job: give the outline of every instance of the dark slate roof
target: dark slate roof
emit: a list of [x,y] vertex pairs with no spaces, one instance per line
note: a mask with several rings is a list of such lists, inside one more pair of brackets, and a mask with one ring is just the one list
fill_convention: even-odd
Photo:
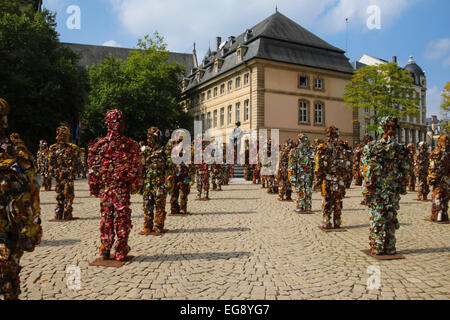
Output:
[[330,70],[338,71],[348,73],[353,73],[353,69],[349,63],[348,58],[341,52],[325,50],[315,47],[311,47],[307,45],[296,44],[272,39],[261,38],[258,52],[255,58],[260,58],[283,62],[284,62]]
[[419,76],[424,76],[424,73],[422,69],[414,62],[410,63],[409,63],[403,68],[406,70]]
[[314,47],[345,53],[344,51],[331,45],[304,28],[292,20],[277,11],[276,13],[262,21],[254,27],[252,29],[255,36],[259,35],[263,37],[287,41],[312,47]]
[[[127,59],[129,54],[133,49],[128,48],[114,47],[91,45],[79,44],[67,43],[63,43],[63,45],[70,48],[79,54],[80,54],[80,58],[79,65],[83,67],[95,65],[101,63],[108,55],[112,55],[116,58],[119,58],[125,60]],[[185,66],[188,73],[193,67],[193,55],[191,54],[169,52],[169,62],[175,61]]]
[[[208,52],[199,68],[205,71],[199,83],[195,78],[191,70],[185,84],[185,91],[192,89],[199,85],[220,75],[252,59],[257,58],[289,63],[305,66],[313,67],[352,74],[354,71],[343,51],[329,44],[313,34],[279,12],[272,15],[245,32],[237,37],[232,41],[228,40],[220,49],[219,52]],[[243,62],[237,63],[236,54],[236,48],[240,45],[248,46],[248,50],[243,58]],[[213,65],[216,58],[223,58],[223,64],[220,70],[217,74],[213,73]],[[246,39],[246,35],[250,29],[252,37]]]

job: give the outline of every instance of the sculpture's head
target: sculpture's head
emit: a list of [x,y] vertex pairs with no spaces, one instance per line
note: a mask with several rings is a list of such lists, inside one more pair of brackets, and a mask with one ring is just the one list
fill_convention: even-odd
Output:
[[419,148],[419,152],[426,152],[428,150],[428,146],[427,142],[423,141],[421,142],[420,142],[418,146]]
[[11,142],[15,145],[17,145],[22,142],[22,140],[19,133],[12,133],[10,136],[10,138]]
[[437,146],[442,149],[444,149],[448,152],[450,152],[450,140],[448,135],[446,134],[448,133],[444,133],[440,135],[437,142]]
[[325,129],[326,136],[330,142],[333,141],[337,141],[339,137],[339,129],[334,126],[331,126]]
[[378,129],[379,133],[382,134],[386,137],[392,137],[396,136],[397,132],[397,130],[399,127],[398,120],[396,117],[390,116],[386,116],[381,119],[379,128]]
[[10,108],[8,104],[5,99],[0,98],[0,124],[1,128],[5,129],[8,128],[8,120],[7,116],[10,110]]
[[373,141],[373,137],[372,137],[369,135],[364,135],[362,141],[364,145],[367,145],[369,142]]
[[118,133],[123,134],[124,126],[124,122],[123,115],[122,111],[121,111],[117,109],[112,109],[114,110],[111,110],[106,113],[105,122],[108,132],[114,132]]
[[[147,142],[149,146],[149,147],[154,148],[158,147],[161,143],[161,133],[160,129],[154,126],[151,127],[147,129]],[[171,143],[171,141],[168,142]]]
[[409,144],[408,142],[407,149],[408,149],[410,153],[414,154],[415,152],[415,144],[411,142]]
[[39,145],[40,149],[47,149],[48,145],[47,141],[45,140],[40,140]]
[[297,145],[300,149],[301,148],[305,147],[309,145],[309,140],[307,135],[305,134],[299,134],[297,137]]
[[58,127],[56,131],[56,141],[59,143],[65,143],[69,142],[70,136],[70,129],[65,125],[61,125],[63,126]]

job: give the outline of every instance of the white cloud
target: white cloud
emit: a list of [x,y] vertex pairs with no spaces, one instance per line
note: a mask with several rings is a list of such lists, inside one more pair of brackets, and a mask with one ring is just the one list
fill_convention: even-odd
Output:
[[437,86],[433,86],[427,90],[427,116],[430,117],[431,115],[435,115],[439,116],[441,114],[441,110],[440,106],[442,101],[441,93],[443,92]]
[[196,40],[199,59],[207,49],[209,40],[210,48],[215,49],[215,36],[222,36],[223,41],[231,35],[238,35],[275,12],[276,4],[280,12],[292,19],[307,29],[320,30],[319,34],[340,32],[345,30],[345,17],[350,18],[351,27],[358,28],[366,28],[367,12],[367,7],[373,4],[380,6],[382,27],[402,13],[404,9],[419,0],[298,0],[230,0],[216,1],[212,4],[209,0],[188,1],[184,0],[175,1],[157,0],[148,1],[136,0],[109,0],[112,6],[125,30],[133,36],[141,38],[156,31],[163,35],[171,51],[188,52],[192,50],[192,44]]
[[[406,0],[339,0],[318,20],[317,25],[322,27],[323,30],[327,30],[331,33],[346,31],[345,19],[349,17],[349,23],[352,28],[357,28],[362,27],[362,30],[369,30],[367,26],[367,22],[373,13],[367,11],[369,6],[377,6],[379,9],[381,29],[385,28],[409,6],[410,6],[416,1]],[[316,2],[310,2],[313,6]]]
[[425,53],[425,57],[430,60],[441,60],[444,66],[446,66],[446,67],[450,66],[450,38],[444,38],[440,39],[434,40],[427,45]]
[[107,42],[103,43],[103,46],[116,47],[121,47],[123,46],[119,44],[114,40],[108,40],[110,41],[105,41]]

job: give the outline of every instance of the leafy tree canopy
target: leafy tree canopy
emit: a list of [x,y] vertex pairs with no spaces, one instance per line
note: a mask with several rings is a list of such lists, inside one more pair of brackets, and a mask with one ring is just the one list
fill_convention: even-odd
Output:
[[144,40],[138,40],[138,49],[131,51],[127,60],[118,59],[110,55],[100,64],[88,68],[89,77],[91,89],[88,104],[83,115],[82,134],[82,142],[84,143],[106,134],[104,123],[104,116],[108,110],[116,108],[123,111],[126,123],[125,134],[137,140],[145,140],[147,129],[151,126],[156,126],[162,129],[186,128],[192,119],[192,115],[185,112],[180,104],[181,98],[181,78],[185,72],[184,66],[175,62],[168,62],[169,54],[162,38],[157,32],[151,36],[146,36]]
[[367,127],[369,131],[376,131],[383,116],[394,116],[401,120],[405,116],[420,117],[418,105],[420,99],[416,97],[416,92],[413,86],[413,79],[407,71],[398,67],[396,63],[387,63],[374,66],[366,66],[359,69],[354,73],[351,83],[347,84],[344,99],[348,106],[354,109],[367,109],[370,111],[369,115],[370,123]]
[[11,107],[9,118],[10,126],[10,132],[18,132],[30,148],[36,150],[39,139],[47,139],[51,144],[55,139],[55,130],[61,122],[76,122],[83,108],[87,95],[87,74],[77,66],[78,56],[75,52],[63,46],[59,41],[56,29],[55,15],[46,9],[37,13],[31,5],[21,10],[22,1],[0,0],[0,96],[7,100]]

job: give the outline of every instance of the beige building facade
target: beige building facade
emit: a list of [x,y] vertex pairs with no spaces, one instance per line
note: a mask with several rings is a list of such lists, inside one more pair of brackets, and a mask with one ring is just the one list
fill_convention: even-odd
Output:
[[357,141],[359,132],[355,131],[354,120],[356,116],[351,109],[347,108],[343,98],[346,84],[350,82],[353,70],[343,51],[328,44],[278,12],[238,37],[230,37],[225,43],[218,38],[216,51],[207,53],[200,66],[196,61],[190,75],[183,80],[183,96],[186,109],[194,114],[196,120],[202,121],[204,131],[211,133],[211,138],[224,137],[234,130],[238,121],[244,133],[260,129],[279,129],[280,143],[295,137],[300,133],[306,133],[310,139],[325,139],[324,131],[327,126],[334,125],[340,129],[341,137],[352,145]]

